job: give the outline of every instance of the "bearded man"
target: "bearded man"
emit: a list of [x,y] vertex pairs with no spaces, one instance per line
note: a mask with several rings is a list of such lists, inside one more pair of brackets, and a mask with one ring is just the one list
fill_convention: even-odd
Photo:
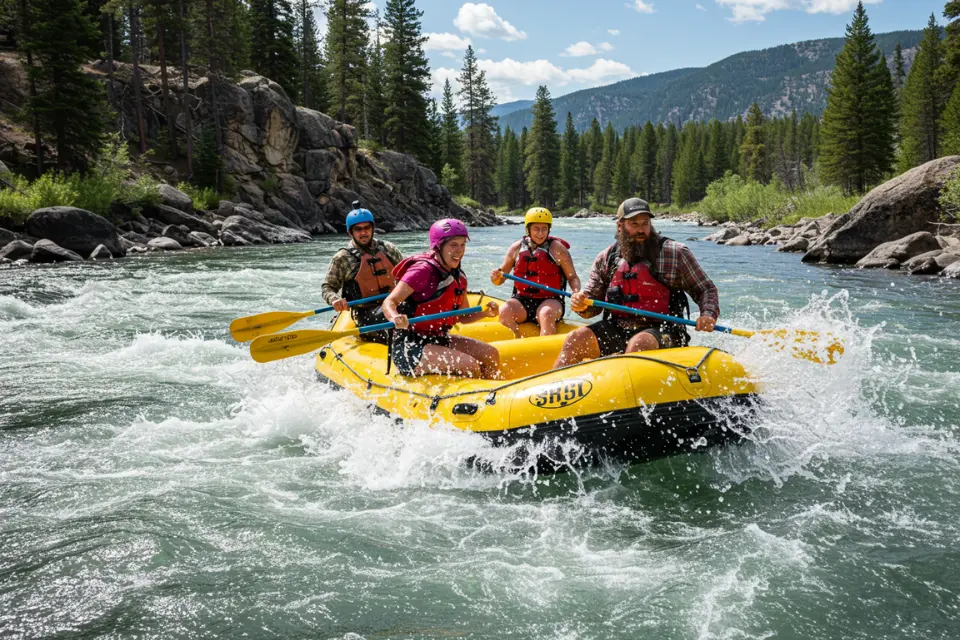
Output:
[[[586,287],[571,296],[571,308],[582,317],[591,318],[602,311],[588,304],[587,300],[596,299],[641,310],[682,317],[689,315],[688,294],[696,301],[701,313],[695,324],[698,331],[712,332],[719,314],[718,291],[687,247],[657,234],[652,223],[653,215],[647,202],[638,198],[630,198],[620,204],[616,218],[616,242],[599,254],[595,260]],[[689,343],[689,337],[683,325],[662,322],[626,312],[604,311],[604,319],[568,334],[554,368],[570,365],[589,359],[616,354],[685,346]]]

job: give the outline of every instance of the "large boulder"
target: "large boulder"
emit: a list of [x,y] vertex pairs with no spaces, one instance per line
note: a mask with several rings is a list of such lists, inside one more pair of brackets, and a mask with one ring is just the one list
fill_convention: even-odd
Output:
[[790,240],[784,242],[777,250],[781,252],[802,252],[807,250],[810,242],[809,238],[803,236],[798,234],[793,236]]
[[224,246],[244,246],[250,244],[272,244],[306,242],[310,240],[310,235],[303,231],[275,225],[265,221],[259,221],[238,214],[225,219],[220,232],[220,238]]
[[328,115],[303,107],[296,107],[296,113],[300,137],[300,145],[305,149],[325,149],[344,146],[343,138],[337,130],[339,123]]
[[894,259],[898,263],[902,263],[927,252],[942,250],[935,236],[928,232],[920,231],[894,241],[884,243],[878,246],[856,263],[858,268],[878,268],[882,267],[889,268],[889,261]]
[[944,277],[956,279],[960,279],[960,259],[959,261],[954,262],[945,268],[940,274],[941,277]]
[[147,244],[147,248],[150,250],[173,251],[183,249],[182,245],[172,238],[166,237],[158,237],[150,240]]
[[737,237],[740,234],[738,229],[731,227],[724,227],[703,239],[705,240],[715,242],[727,241]]
[[0,228],[0,247],[4,246],[10,242],[18,239],[18,235],[13,232],[6,229]]
[[155,220],[161,223],[161,229],[158,233],[162,234],[162,227],[169,225],[183,225],[194,231],[201,231],[212,235],[216,233],[215,228],[208,222],[197,216],[167,205],[160,204],[148,206],[144,210],[144,215],[149,219]]
[[741,233],[733,238],[726,241],[723,243],[727,246],[747,246],[751,245],[750,234],[746,233]]
[[12,240],[0,249],[0,258],[8,259],[14,261],[23,258],[29,258],[33,251],[33,245],[21,240]]
[[124,256],[125,252],[117,229],[106,219],[89,211],[73,207],[57,206],[35,210],[27,219],[25,225],[26,232],[31,236],[48,239],[60,247],[81,255],[88,255],[101,243],[114,256]]
[[75,252],[60,246],[48,239],[41,239],[34,244],[32,253],[30,257],[30,261],[36,263],[46,263],[72,261],[83,261],[83,257]]
[[290,170],[293,154],[298,145],[299,137],[299,128],[296,110],[283,89],[275,82],[262,76],[250,76],[240,80],[239,86],[250,95],[253,108],[254,121],[259,131],[259,143],[262,160],[268,165],[283,171]]
[[168,184],[160,184],[158,190],[164,205],[174,208],[189,214],[192,214],[194,210],[192,198],[188,195]]
[[944,182],[960,163],[960,156],[948,156],[921,165],[875,188],[847,213],[836,219],[828,231],[812,244],[803,258],[803,262],[842,263],[854,263],[863,258],[879,245],[918,231],[926,231],[940,216],[938,197]]

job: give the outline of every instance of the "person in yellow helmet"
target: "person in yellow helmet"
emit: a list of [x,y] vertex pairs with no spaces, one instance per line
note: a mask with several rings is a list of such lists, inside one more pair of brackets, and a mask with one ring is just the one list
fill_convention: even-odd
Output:
[[[568,283],[574,293],[580,291],[581,284],[569,251],[570,245],[564,240],[550,235],[553,219],[550,211],[542,207],[535,207],[528,210],[524,219],[526,235],[510,246],[501,266],[491,272],[491,282],[497,287],[505,281],[504,274],[512,271],[514,275],[556,289],[564,290]],[[564,299],[560,296],[529,285],[515,283],[512,297],[500,308],[499,321],[519,337],[519,324],[528,321],[538,324],[541,336],[556,334],[556,323],[564,314]]]

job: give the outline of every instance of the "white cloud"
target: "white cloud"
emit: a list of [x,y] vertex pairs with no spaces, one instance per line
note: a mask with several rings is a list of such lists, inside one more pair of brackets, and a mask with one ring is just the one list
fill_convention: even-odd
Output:
[[615,47],[609,42],[603,42],[598,45],[599,50],[606,52],[612,51]]
[[509,41],[526,39],[527,34],[519,30],[510,23],[497,15],[493,7],[485,3],[476,4],[471,2],[466,2],[460,8],[453,24],[460,30],[477,36],[498,38]]
[[423,35],[427,38],[423,45],[423,51],[432,51],[453,52],[451,51],[463,52],[471,43],[470,38],[462,38],[456,34],[446,33],[427,33]]
[[[585,87],[598,86],[645,74],[638,74],[625,64],[615,61],[601,58],[596,60],[589,67],[564,69],[544,59],[524,62],[506,58],[498,61],[490,59],[478,59],[478,67],[485,72],[486,78],[499,103],[509,102],[521,98],[531,98],[535,87],[546,84],[555,95],[557,89],[573,84]],[[457,80],[459,73],[458,69],[440,67],[432,71],[432,94],[438,98],[442,95],[444,81],[449,79],[455,92],[459,87]]]
[[704,6],[698,3],[695,5],[697,10],[706,12],[707,10]]
[[[858,0],[715,0],[719,5],[730,7],[732,15],[729,20],[736,23],[752,21],[763,22],[766,15],[774,11],[785,10],[801,10],[811,14],[825,13],[838,14],[849,12],[856,6]],[[865,4],[879,4],[883,0],[863,0]]]
[[487,50],[483,48],[478,48],[476,51],[477,54],[486,54],[487,52]]
[[621,32],[620,31],[619,29],[608,29],[608,33],[613,36],[619,36]]
[[560,55],[563,56],[578,57],[592,55],[596,55],[598,52],[594,46],[588,42],[584,41],[580,41],[567,47]]
[[626,4],[627,7],[635,9],[637,12],[651,14],[655,12],[653,3],[648,3],[643,0],[633,0],[633,4]]

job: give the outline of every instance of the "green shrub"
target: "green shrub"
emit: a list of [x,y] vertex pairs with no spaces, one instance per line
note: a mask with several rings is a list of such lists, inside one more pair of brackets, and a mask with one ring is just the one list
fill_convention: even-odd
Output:
[[25,220],[34,209],[29,192],[29,181],[22,177],[12,174],[7,174],[6,179],[14,188],[4,186],[0,191],[0,219],[5,221],[1,226],[14,226],[18,227],[24,224]]
[[58,172],[51,172],[43,175],[31,184],[28,192],[35,209],[56,206],[77,206],[79,196],[78,179],[73,176],[68,177]]
[[273,168],[267,170],[262,187],[265,192],[272,195],[278,195],[279,189],[279,179],[276,172]]
[[143,208],[147,206],[160,204],[163,200],[158,190],[159,182],[147,175],[141,175],[136,181],[123,184],[117,197],[118,201],[130,207],[134,212],[138,212]]
[[941,190],[939,197],[939,203],[941,207],[941,221],[954,223],[960,220],[960,168],[954,170],[945,182]]
[[203,211],[216,209],[218,208],[221,197],[212,187],[198,187],[192,184],[182,182],[176,186],[178,189],[191,197],[195,209]]
[[361,138],[358,142],[358,148],[366,150],[372,152],[379,152],[383,150],[382,146],[376,140]]
[[478,209],[482,208],[480,204],[476,201],[472,199],[465,195],[457,195],[453,197],[455,201],[462,206],[474,208]]

